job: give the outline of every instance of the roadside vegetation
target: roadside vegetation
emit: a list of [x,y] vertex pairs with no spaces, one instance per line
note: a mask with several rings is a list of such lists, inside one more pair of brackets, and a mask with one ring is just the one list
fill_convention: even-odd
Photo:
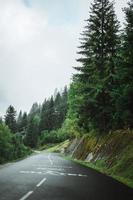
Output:
[[12,161],[17,159],[20,158],[24,157],[30,154],[31,152],[30,148],[25,146],[24,145],[21,136],[16,134],[16,135],[13,134],[8,127],[4,123],[0,123],[0,164],[4,163],[8,161]]
[[5,118],[0,120],[0,163],[22,156],[29,153],[29,148],[35,149],[38,148],[43,150],[51,147],[50,151],[61,152],[65,151],[69,155],[78,160],[85,161],[85,164],[91,166],[112,176],[131,186],[133,185],[133,122],[133,0],[129,0],[127,7],[123,11],[125,14],[125,22],[124,27],[121,27],[114,10],[114,2],[110,0],[95,0],[91,5],[89,17],[86,21],[85,27],[81,35],[77,58],[77,66],[74,67],[75,71],[69,89],[66,87],[61,91],[56,91],[49,99],[45,99],[42,104],[34,103],[29,113],[21,112],[17,115],[14,106],[9,106],[6,113]]

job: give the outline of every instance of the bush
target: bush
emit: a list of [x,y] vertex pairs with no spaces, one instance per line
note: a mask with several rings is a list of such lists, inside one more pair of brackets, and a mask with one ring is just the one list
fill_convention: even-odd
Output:
[[13,157],[12,152],[13,148],[12,141],[11,133],[9,129],[5,124],[1,123],[0,124],[0,163],[2,163],[6,161],[7,160],[11,160]]
[[22,140],[22,136],[18,133],[16,134],[12,134],[9,128],[5,124],[1,123],[0,124],[0,163],[5,163],[3,162],[9,161],[23,157],[31,153],[31,150],[29,148],[25,147]]

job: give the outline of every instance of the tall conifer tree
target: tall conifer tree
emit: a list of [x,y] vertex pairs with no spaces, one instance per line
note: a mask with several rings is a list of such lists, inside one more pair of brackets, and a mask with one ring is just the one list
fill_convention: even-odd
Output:
[[121,39],[122,37],[121,47],[120,54],[119,52],[120,57],[117,68],[117,77],[118,84],[113,93],[114,100],[116,104],[116,111],[114,117],[114,123],[117,129],[118,128],[122,128],[124,127],[129,128],[133,128],[133,79],[133,0],[130,0],[129,4],[128,2],[128,7],[124,9],[126,22],[124,30]]
[[82,56],[76,61],[81,63],[81,67],[74,67],[78,72],[74,77],[74,81],[79,84],[78,93],[80,93],[79,110],[78,109],[79,124],[88,130],[93,127],[99,129],[100,131],[104,131],[110,128],[111,124],[110,120],[110,116],[112,111],[112,105],[110,94],[111,89],[112,91],[112,85],[114,84],[115,66],[115,62],[116,52],[118,41],[118,35],[119,24],[115,15],[113,3],[108,0],[94,0],[94,2],[91,6],[90,19],[86,20],[87,24],[82,34],[81,43],[78,54]]
[[5,119],[5,123],[10,129],[14,134],[17,130],[16,119],[16,112],[13,106],[10,105],[7,110],[6,112]]

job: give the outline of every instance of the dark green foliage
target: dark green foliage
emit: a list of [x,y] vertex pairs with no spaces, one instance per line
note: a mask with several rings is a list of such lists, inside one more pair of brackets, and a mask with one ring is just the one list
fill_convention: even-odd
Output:
[[22,113],[22,112],[21,110],[17,119],[17,131],[23,133],[26,131],[28,123],[28,117],[26,112]]
[[78,84],[77,92],[80,96],[80,100],[76,95],[76,98],[78,98],[77,103],[79,100],[79,105],[77,106],[78,110],[79,125],[90,131],[92,128],[97,129],[101,132],[105,132],[111,128],[111,121],[112,103],[110,93],[114,84],[115,66],[116,53],[118,42],[118,30],[119,24],[116,18],[114,10],[113,4],[107,0],[95,0],[91,8],[90,18],[87,21],[87,25],[84,32],[82,34],[80,50],[78,54],[83,56],[76,61],[82,63],[81,67],[76,67],[74,68],[80,72],[74,76],[74,80],[75,84]]
[[7,110],[6,112],[5,119],[5,123],[10,129],[14,134],[17,130],[16,119],[16,112],[13,106],[10,105]]
[[133,1],[131,0],[127,8],[124,9],[126,18],[126,21],[125,28],[122,35],[121,40],[121,47],[119,51],[119,57],[120,57],[117,64],[117,73],[116,80],[118,84],[117,85],[114,89],[112,93],[112,96],[115,103],[115,109],[114,120],[115,128],[121,128],[125,127],[129,128],[133,128]]
[[24,145],[22,139],[23,138],[19,135],[12,134],[9,128],[5,124],[1,123],[0,124],[0,163],[4,163],[4,162],[13,160],[25,156],[30,153],[30,150],[26,147]]
[[68,107],[67,105],[67,101],[68,93],[67,88],[66,86],[61,94],[58,92],[55,97],[54,104],[54,109],[55,121],[55,125],[54,129],[62,128],[61,127],[66,117]]
[[27,128],[28,124],[28,117],[26,112],[23,113],[21,124],[22,130],[24,132],[25,132]]
[[54,125],[55,121],[54,104],[53,95],[49,100],[45,100],[45,101],[42,107],[41,115],[40,126],[39,124],[40,128],[40,132],[44,130],[46,130],[50,131],[54,129]]
[[44,131],[42,132],[40,137],[39,140],[39,144],[42,146],[46,144],[50,144],[51,142],[51,144],[58,143],[62,142],[66,140],[70,137],[68,133],[66,132],[65,134],[64,129],[57,129],[59,130],[55,130],[48,132],[49,131]]
[[29,113],[28,117],[31,118],[36,115],[38,115],[39,116],[41,111],[41,107],[40,104],[39,106],[37,102],[33,104]]
[[67,98],[68,92],[66,87],[65,87],[62,93],[58,92],[56,93],[55,97],[51,96],[51,98],[47,100],[46,98],[43,104],[40,117],[40,123],[39,127],[40,133],[45,130],[49,131],[58,129],[59,127],[60,129],[65,119],[67,111]]
[[12,144],[13,148],[12,149],[13,159],[16,159],[21,158],[31,153],[31,150],[28,148],[23,144],[23,140],[21,134],[18,133],[18,134],[12,136]]
[[31,120],[29,120],[27,129],[26,134],[24,141],[25,145],[30,147],[33,148],[37,147],[38,143],[39,131],[39,126],[40,118],[36,115],[33,117],[29,119]]
[[54,113],[55,115],[54,108],[54,104],[53,95],[47,103],[47,108],[45,110],[45,115],[44,126],[44,130],[48,130],[49,131],[53,130],[55,121],[55,117]]
[[44,131],[41,133],[40,140],[40,144],[41,146],[45,144],[52,143],[56,143],[60,142],[57,135],[57,131],[53,131],[49,132],[48,131]]
[[22,111],[20,111],[17,119],[17,131],[19,131],[19,132],[23,130],[21,123],[22,123]]
[[2,117],[0,117],[0,124],[3,122]]
[[0,163],[7,161],[5,160],[10,160],[12,157],[11,152],[12,154],[12,150],[11,139],[12,141],[11,137],[11,133],[8,127],[5,125],[1,123],[0,124]]
[[108,133],[109,130],[121,128],[132,128],[133,126],[133,63],[133,1],[131,0],[127,8],[124,9],[126,16],[126,24],[122,35],[120,35],[119,28],[119,24],[115,15],[113,3],[108,0],[95,0],[91,7],[90,18],[86,22],[87,24],[82,34],[81,43],[78,53],[81,57],[76,60],[81,63],[81,66],[74,68],[79,72],[73,76],[73,82],[70,88],[68,102],[69,106],[68,115],[68,119],[76,119],[78,126],[83,128],[87,131],[95,130],[99,133]]

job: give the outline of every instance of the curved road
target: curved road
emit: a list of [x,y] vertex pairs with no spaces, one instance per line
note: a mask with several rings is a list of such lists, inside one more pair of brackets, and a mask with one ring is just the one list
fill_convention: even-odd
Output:
[[71,161],[65,160],[57,154],[49,153],[39,152],[35,155],[33,155],[25,159],[12,164],[4,165],[0,168],[0,200],[26,200],[24,199],[33,200],[133,200],[133,190],[109,177],[95,171],[84,167]]

